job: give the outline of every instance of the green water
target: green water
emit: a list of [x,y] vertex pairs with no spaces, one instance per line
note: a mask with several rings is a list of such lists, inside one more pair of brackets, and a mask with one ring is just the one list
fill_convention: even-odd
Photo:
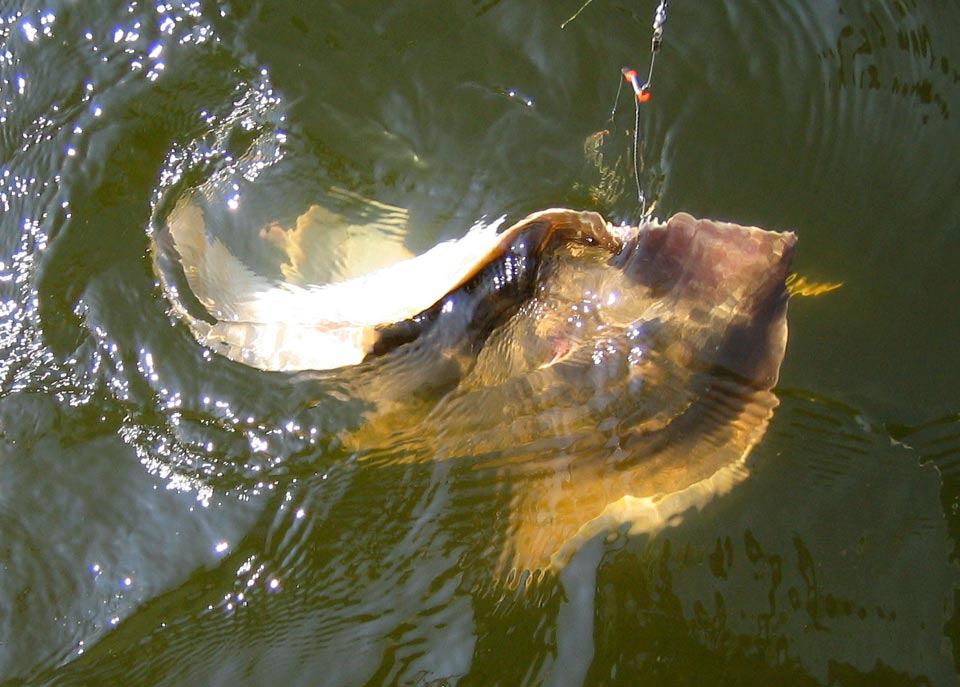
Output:
[[[557,206],[591,207],[616,220],[634,219],[629,163],[633,106],[624,93],[610,122],[623,65],[646,69],[654,4],[596,0],[563,31],[580,2],[284,2],[0,2],[0,684],[330,685],[955,684],[960,632],[957,616],[960,466],[960,315],[960,156],[960,7],[935,2],[672,2],[651,98],[642,111],[644,185],[662,218],[679,211],[799,234],[796,270],[810,279],[845,284],[828,295],[791,301],[789,344],[777,391],[781,404],[744,483],[657,537],[619,535],[589,544],[555,580],[516,597],[489,590],[500,525],[492,517],[506,487],[455,461],[408,462],[432,437],[362,455],[339,441],[337,429],[358,425],[366,409],[332,378],[269,375],[210,356],[172,319],[150,266],[148,228],[172,190],[198,184],[259,141],[276,141],[283,159],[244,186],[237,224],[219,228],[250,261],[257,258],[254,228],[270,217],[294,217],[334,186],[409,209],[414,252],[463,233],[476,221]],[[623,194],[593,204],[597,170],[584,156],[584,139],[606,128],[605,161],[622,157]]]

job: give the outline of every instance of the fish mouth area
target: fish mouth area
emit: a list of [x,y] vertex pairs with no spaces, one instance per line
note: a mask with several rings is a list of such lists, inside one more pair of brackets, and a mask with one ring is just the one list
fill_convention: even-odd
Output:
[[770,290],[786,279],[797,238],[792,232],[776,232],[724,222],[696,219],[687,213],[677,213],[665,223],[648,223],[638,228],[627,238],[623,249],[609,263],[622,270],[628,277],[662,295],[670,291],[682,291],[712,306],[747,298],[759,303]]
[[700,350],[700,356],[711,366],[758,388],[772,388],[776,383],[785,351],[787,335],[786,311],[788,295],[785,284],[794,255],[796,235],[791,232],[777,232],[725,222],[697,219],[686,213],[678,213],[663,224],[650,224],[640,227],[610,263],[622,270],[625,278],[650,289],[653,296],[669,306],[675,317],[685,317],[684,337]]

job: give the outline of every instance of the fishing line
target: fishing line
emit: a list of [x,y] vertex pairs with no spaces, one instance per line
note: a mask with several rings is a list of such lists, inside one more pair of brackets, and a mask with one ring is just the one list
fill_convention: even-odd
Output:
[[[652,95],[652,84],[653,74],[656,57],[662,47],[663,29],[667,16],[668,0],[660,0],[655,12],[651,45],[650,64],[646,81],[641,81],[636,70],[626,67],[621,70],[625,81],[630,84],[635,94],[635,120],[633,154],[634,173],[637,187],[638,198],[641,210],[639,217],[643,218],[647,212],[647,200],[642,188],[641,173],[640,130],[640,105],[649,101]],[[619,99],[620,88],[616,97]],[[611,117],[616,109],[616,102]]]

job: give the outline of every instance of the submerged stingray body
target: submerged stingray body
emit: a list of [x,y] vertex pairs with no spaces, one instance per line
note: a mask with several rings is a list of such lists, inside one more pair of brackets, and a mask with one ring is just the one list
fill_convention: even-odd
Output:
[[157,264],[168,297],[201,343],[237,361],[268,370],[332,369],[375,409],[362,428],[344,440],[358,448],[388,445],[406,432],[427,439],[432,456],[469,459],[476,468],[502,476],[509,493],[509,530],[500,554],[501,572],[558,568],[588,539],[628,522],[635,531],[653,532],[726,490],[746,475],[746,456],[763,434],[778,400],[773,394],[787,341],[786,284],[796,236],[678,214],[666,221],[629,228],[611,226],[595,213],[558,209],[539,212],[498,233],[496,225],[366,275],[317,287],[296,287],[255,278],[222,244],[206,237],[201,210],[187,204],[177,208],[155,233]]

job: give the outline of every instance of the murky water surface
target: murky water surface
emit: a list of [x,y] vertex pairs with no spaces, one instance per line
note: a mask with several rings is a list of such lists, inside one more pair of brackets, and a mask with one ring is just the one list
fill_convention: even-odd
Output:
[[[797,271],[810,280],[845,284],[830,294],[790,301],[790,341],[776,390],[781,405],[752,457],[752,474],[725,494],[655,534],[622,529],[591,539],[561,569],[518,591],[498,572],[510,539],[511,473],[494,469],[498,449],[467,448],[435,414],[419,431],[367,423],[377,396],[358,394],[349,374],[266,373],[205,351],[171,311],[154,273],[149,234],[185,193],[208,188],[208,229],[263,276],[287,279],[301,267],[264,237],[272,225],[289,228],[314,205],[333,209],[353,194],[407,211],[404,250],[417,254],[479,222],[556,206],[596,209],[616,221],[636,219],[630,161],[633,103],[623,95],[611,122],[622,66],[646,67],[654,3],[596,0],[562,31],[580,2],[85,2],[0,2],[0,684],[604,685],[613,684],[954,684],[960,644],[957,549],[960,527],[959,279],[960,7],[926,1],[672,2],[650,102],[643,107],[643,180],[661,218],[680,211],[798,233]],[[487,423],[496,408],[462,402],[455,412]]]

